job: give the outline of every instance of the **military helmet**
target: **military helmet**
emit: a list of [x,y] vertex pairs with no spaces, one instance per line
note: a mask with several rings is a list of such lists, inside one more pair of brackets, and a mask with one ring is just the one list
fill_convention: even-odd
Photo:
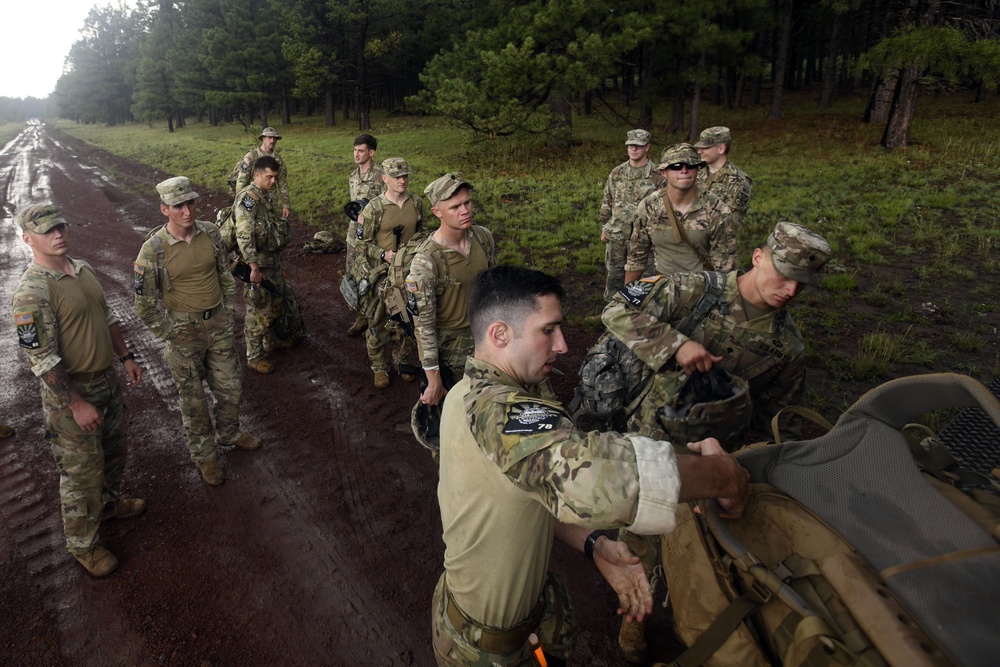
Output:
[[420,444],[429,450],[436,456],[440,448],[439,432],[440,428],[441,412],[441,404],[430,406],[422,403],[418,400],[411,412],[411,428],[415,438]]
[[344,206],[343,211],[352,221],[357,222],[359,216],[370,201],[367,199],[361,199],[357,200],[353,200],[349,202]]
[[674,445],[683,445],[710,437],[717,438],[727,451],[731,451],[739,445],[752,417],[752,409],[749,385],[744,379],[729,373],[717,366],[713,366],[708,373],[697,372],[690,377],[681,389],[674,404],[663,406],[658,412],[658,419],[668,438]]

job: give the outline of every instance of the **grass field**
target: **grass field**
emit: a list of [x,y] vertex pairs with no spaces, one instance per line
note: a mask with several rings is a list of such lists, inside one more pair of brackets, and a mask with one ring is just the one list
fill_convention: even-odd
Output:
[[[1000,132],[996,124],[1000,101],[971,105],[968,92],[920,99],[910,148],[887,153],[878,146],[881,129],[860,123],[865,101],[862,97],[841,101],[829,110],[817,110],[815,95],[789,95],[781,121],[767,121],[765,108],[734,111],[702,104],[700,126],[727,124],[734,136],[732,159],[754,179],[753,199],[739,235],[741,266],[779,220],[794,220],[826,236],[836,252],[821,289],[805,293],[793,306],[796,319],[806,336],[811,372],[809,403],[834,416],[868,386],[899,375],[946,370],[966,373],[987,382],[1000,372],[997,338],[1000,265]],[[498,238],[501,261],[530,265],[570,279],[581,291],[573,294],[570,322],[579,325],[602,306],[603,253],[596,216],[607,172],[626,158],[623,143],[628,126],[598,115],[576,119],[574,147],[567,151],[549,151],[540,140],[477,142],[435,117],[375,115],[373,132],[380,140],[377,159],[404,156],[412,165],[411,188],[417,191],[446,171],[460,170],[475,185],[476,221],[490,226]],[[163,126],[86,127],[60,120],[55,126],[106,150],[171,173],[189,175],[200,187],[223,191],[229,170],[254,143],[258,128],[247,135],[240,124],[217,127],[194,123],[171,134]],[[291,126],[275,126],[285,136],[278,145],[288,166],[294,216],[317,228],[344,232],[352,141],[358,132],[352,120],[327,129],[320,117],[296,118]],[[664,147],[680,140],[654,124],[654,160]]]

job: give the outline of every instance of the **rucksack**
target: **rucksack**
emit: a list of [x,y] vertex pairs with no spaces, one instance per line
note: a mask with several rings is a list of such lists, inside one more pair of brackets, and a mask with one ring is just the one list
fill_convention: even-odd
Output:
[[[234,206],[232,205],[218,211],[216,217],[216,224],[219,230],[223,248],[225,249],[227,254],[236,252],[238,248],[238,243],[236,237],[236,223]],[[262,200],[251,191],[247,193],[250,196],[258,203]]]
[[[650,385],[653,371],[629,349],[610,333],[605,333],[587,353],[579,372],[580,384],[575,388],[569,411],[579,427],[588,430],[624,430],[628,419],[637,409]],[[722,272],[702,272],[705,282],[705,289],[689,314],[676,328],[684,335],[690,335],[719,302],[725,288],[726,274]],[[628,284],[621,291],[629,290]]]
[[721,521],[714,501],[679,506],[675,531],[661,537],[661,550],[677,634],[690,648],[671,663],[678,666],[809,665],[942,665],[983,666],[996,664],[1000,644],[1000,483],[982,472],[941,469],[935,462],[951,458],[938,438],[912,438],[910,420],[932,410],[977,405],[1000,426],[1000,402],[973,378],[946,373],[896,379],[865,393],[825,435],[811,440],[750,446],[733,454],[750,474],[755,489],[742,519]]

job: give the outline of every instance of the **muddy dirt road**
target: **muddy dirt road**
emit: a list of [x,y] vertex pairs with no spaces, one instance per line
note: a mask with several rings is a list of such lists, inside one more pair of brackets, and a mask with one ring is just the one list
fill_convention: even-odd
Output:
[[[205,486],[188,458],[173,383],[160,355],[160,343],[138,322],[131,303],[131,264],[148,229],[165,222],[156,205],[154,183],[171,175],[121,161],[43,126],[31,126],[0,152],[0,298],[8,324],[0,338],[0,391],[3,421],[17,428],[16,436],[0,441],[0,665],[433,665],[429,624],[430,595],[441,568],[443,550],[436,496],[436,465],[410,434],[407,421],[418,389],[395,378],[389,391],[374,390],[362,340],[345,336],[351,321],[336,286],[343,255],[304,255],[299,248],[311,233],[300,225],[286,255],[289,281],[299,296],[311,335],[302,346],[272,355],[278,371],[266,377],[247,371],[244,382],[243,427],[265,443],[259,452],[225,451],[220,458],[229,480],[218,489]],[[148,500],[148,511],[137,519],[105,525],[102,539],[121,561],[118,571],[105,580],[92,580],[65,551],[58,508],[57,471],[45,441],[37,382],[19,351],[10,313],[11,293],[31,255],[12,219],[28,202],[54,201],[70,223],[70,253],[93,264],[145,373],[141,386],[126,393],[131,451],[123,491]],[[614,597],[581,555],[557,545],[554,567],[567,575],[579,616],[581,639],[573,665],[619,665]],[[225,200],[198,183],[200,218],[209,220]],[[590,341],[575,342],[576,360]]]

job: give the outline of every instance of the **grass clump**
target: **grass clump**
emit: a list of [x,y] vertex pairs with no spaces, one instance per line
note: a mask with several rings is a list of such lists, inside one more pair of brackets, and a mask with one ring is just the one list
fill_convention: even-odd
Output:
[[859,341],[857,354],[849,362],[849,370],[852,377],[860,381],[874,381],[886,377],[889,365],[899,360],[903,355],[908,344],[907,338],[909,329],[902,334],[894,334],[878,330],[866,335]]

